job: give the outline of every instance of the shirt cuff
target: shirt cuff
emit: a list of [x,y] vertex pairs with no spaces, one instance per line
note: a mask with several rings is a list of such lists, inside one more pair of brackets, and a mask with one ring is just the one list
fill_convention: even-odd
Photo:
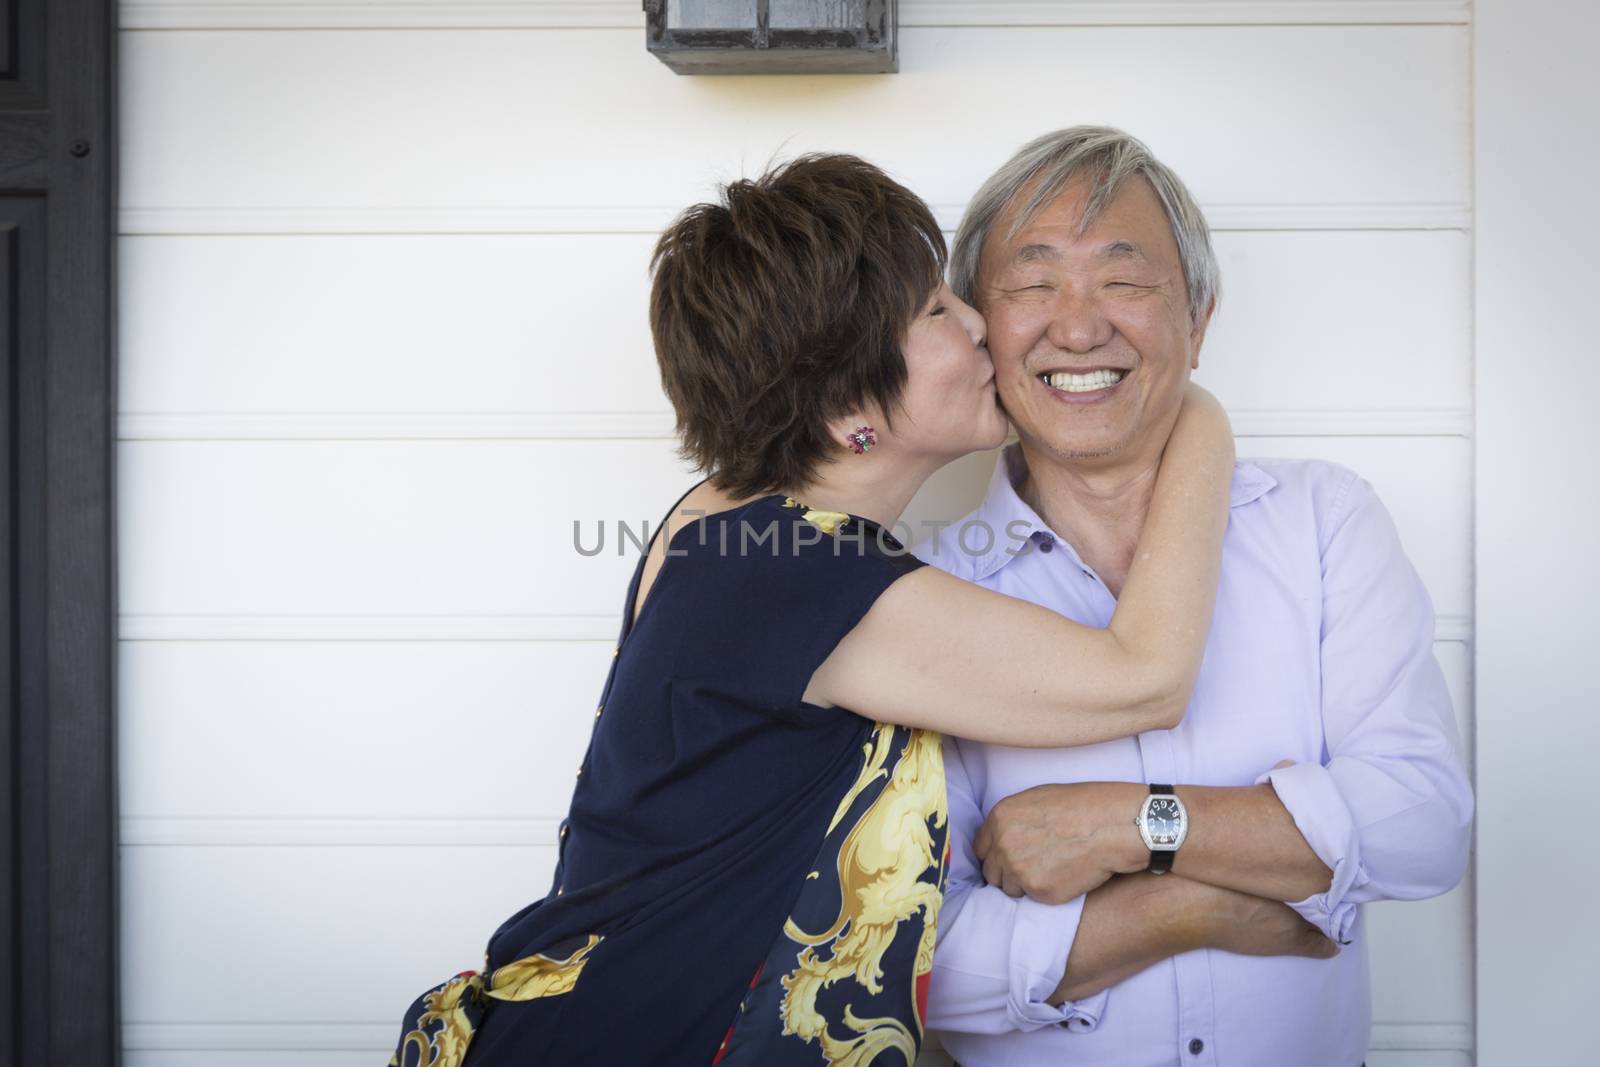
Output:
[[1082,1000],[1064,1002],[1058,1006],[1047,1003],[1064,976],[1067,958],[1081,919],[1084,900],[1082,896],[1060,905],[1043,904],[1026,897],[1017,900],[1009,960],[1009,991],[1006,1010],[1015,1029],[1029,1032],[1051,1024],[1083,1034],[1097,1029],[1110,991],[1105,990]]
[[1298,763],[1286,768],[1276,768],[1257,777],[1256,784],[1269,782],[1291,816],[1300,832],[1320,860],[1334,873],[1328,890],[1287,904],[1331,939],[1344,946],[1351,943],[1349,936],[1357,917],[1357,904],[1345,900],[1350,891],[1369,881],[1360,863],[1359,839],[1352,814],[1327,767],[1312,763]]

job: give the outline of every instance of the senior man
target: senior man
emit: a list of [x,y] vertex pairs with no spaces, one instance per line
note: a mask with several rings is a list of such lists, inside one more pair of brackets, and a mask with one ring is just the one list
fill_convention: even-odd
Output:
[[[1371,1004],[1361,905],[1374,900],[1428,898],[1456,885],[1467,862],[1473,804],[1448,695],[1433,649],[1433,608],[1383,505],[1356,472],[1321,461],[1240,460],[1235,468],[1217,607],[1188,715],[1177,729],[1068,750],[1025,750],[946,739],[952,854],[926,1020],[962,1066],[1359,1067],[1367,1053]],[[1099,627],[1108,623],[1131,563],[1163,451],[1215,306],[1219,276],[1204,218],[1179,179],[1137,140],[1113,128],[1076,126],[1030,142],[977,192],[952,250],[952,287],[985,314],[1001,400],[1016,429],[978,510],[917,549],[920,556],[952,573]]]

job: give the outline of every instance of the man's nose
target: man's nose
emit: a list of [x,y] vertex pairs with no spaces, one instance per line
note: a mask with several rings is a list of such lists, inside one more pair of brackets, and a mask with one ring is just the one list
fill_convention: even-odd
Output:
[[1087,352],[1110,342],[1114,332],[1112,325],[1095,300],[1066,291],[1060,294],[1046,336],[1056,348],[1066,351]]
[[987,326],[985,318],[976,308],[969,304],[962,302],[958,311],[962,322],[974,346],[982,347],[986,339]]
[[987,330],[985,320],[974,311],[972,322],[968,324],[968,332],[974,346],[983,347],[985,343]]

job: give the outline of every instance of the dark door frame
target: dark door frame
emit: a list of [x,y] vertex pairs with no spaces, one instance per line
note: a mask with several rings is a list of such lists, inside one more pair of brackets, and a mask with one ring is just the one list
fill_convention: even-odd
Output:
[[116,0],[0,0],[0,343],[6,358],[0,381],[0,613],[0,960],[0,1062],[55,1067],[103,1067],[120,1063],[116,717],[117,585],[115,480],[118,22]]

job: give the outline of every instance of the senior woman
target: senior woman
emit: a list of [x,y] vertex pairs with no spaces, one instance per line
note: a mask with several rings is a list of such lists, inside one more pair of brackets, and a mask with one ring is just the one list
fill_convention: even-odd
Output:
[[639,563],[625,597],[621,633],[560,839],[551,891],[507,919],[489,939],[483,965],[428,989],[407,1011],[392,1064],[401,1067],[901,1065],[916,1059],[948,852],[940,733],[1017,746],[1079,746],[1177,724],[1198,670],[1215,594],[1234,446],[1225,415],[1198,388],[1187,397],[1166,452],[1138,555],[1109,628],[1094,629],[920,565],[889,531],[927,476],[957,456],[998,446],[1006,435],[980,316],[944,285],[945,243],[927,206],[872,165],[848,155],[809,155],[724,189],[723,202],[694,205],[662,235],[654,253],[650,313],[657,356],[685,455],[709,475],[680,498]]

